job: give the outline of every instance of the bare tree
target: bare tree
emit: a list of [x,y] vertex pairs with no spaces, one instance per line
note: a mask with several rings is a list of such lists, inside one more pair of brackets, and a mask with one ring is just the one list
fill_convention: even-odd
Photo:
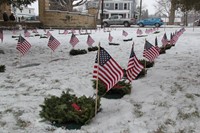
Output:
[[171,2],[168,0],[157,0],[156,2],[156,6],[155,4],[154,6],[156,10],[156,11],[155,15],[158,16],[165,16],[169,17],[170,13]]
[[155,7],[157,10],[157,14],[163,16],[163,15],[169,17],[169,23],[170,25],[174,24],[175,14],[176,13],[178,0],[157,0],[156,3],[157,1],[157,5],[155,5]]
[[80,6],[86,3],[88,1],[86,0],[52,0],[48,1],[50,2],[50,9],[54,9],[68,11],[73,11],[74,6],[75,7]]

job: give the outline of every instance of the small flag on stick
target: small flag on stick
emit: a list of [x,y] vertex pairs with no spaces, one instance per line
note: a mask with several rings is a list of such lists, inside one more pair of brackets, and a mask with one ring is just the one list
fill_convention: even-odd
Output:
[[167,47],[166,46],[168,43],[168,41],[166,33],[163,35],[162,41],[161,39],[163,46],[163,47]]
[[109,42],[112,42],[113,38],[109,32],[109,37],[108,38]]
[[98,79],[104,83],[108,92],[117,82],[122,79],[124,73],[123,70],[114,59],[110,56],[108,52],[101,47],[100,46],[100,50],[97,53],[96,59],[95,62],[93,74],[93,78],[97,80]]
[[75,46],[79,41],[79,40],[72,32],[72,35],[69,43],[74,47],[75,47]]
[[50,37],[51,35],[50,31],[47,31],[47,37]]
[[90,35],[88,35],[87,42],[88,46],[93,46],[91,45],[95,42]]
[[127,35],[128,37],[128,33],[127,32],[123,30],[122,35],[126,37]]
[[16,49],[21,53],[23,54],[21,55],[24,55],[28,52],[31,47],[31,44],[25,39],[20,35],[18,41]]
[[51,35],[49,39],[48,46],[48,47],[52,49],[52,51],[56,51],[55,50],[60,44],[60,42],[55,38]]
[[29,30],[25,29],[24,32],[24,36],[26,37],[30,37],[30,32],[27,31]]
[[126,71],[127,78],[130,82],[134,80],[142,70],[144,67],[139,61],[136,56],[134,52],[134,43],[131,50],[130,59],[129,57],[128,67]]
[[159,53],[157,49],[150,43],[149,43],[146,39],[143,53],[143,57],[147,58],[150,62],[153,62],[155,58],[157,58],[159,55]]

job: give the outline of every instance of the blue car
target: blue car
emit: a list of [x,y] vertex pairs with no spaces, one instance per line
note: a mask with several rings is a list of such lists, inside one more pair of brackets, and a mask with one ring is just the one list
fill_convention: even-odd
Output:
[[149,18],[147,19],[140,20],[137,22],[137,26],[138,25],[141,27],[143,27],[147,25],[152,26],[159,27],[164,24],[163,20],[160,18]]

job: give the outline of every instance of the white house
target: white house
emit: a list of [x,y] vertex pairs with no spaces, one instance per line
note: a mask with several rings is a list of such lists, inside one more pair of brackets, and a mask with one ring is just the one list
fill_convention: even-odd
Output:
[[[120,15],[124,18],[132,18],[136,16],[137,15],[136,12],[136,0],[104,0],[103,8],[104,10],[103,9],[104,18],[108,18],[112,16],[113,15]],[[100,6],[98,14],[98,19],[100,19],[102,9],[101,5],[103,4],[98,2],[100,1],[98,0],[93,0],[89,1],[86,5],[86,8],[93,7],[99,8],[97,7]]]
[[35,9],[34,8],[24,7],[22,7],[19,9],[15,7],[12,7],[11,5],[11,12],[13,12],[16,18],[16,21],[30,20],[33,19],[34,21],[35,17],[35,13],[34,11]]

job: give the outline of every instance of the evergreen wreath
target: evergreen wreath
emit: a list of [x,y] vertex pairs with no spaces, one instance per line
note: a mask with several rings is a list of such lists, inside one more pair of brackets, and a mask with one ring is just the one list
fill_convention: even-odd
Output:
[[73,55],[74,57],[74,55],[87,54],[87,51],[84,49],[73,49],[71,50],[70,51],[70,55]]
[[166,52],[165,48],[164,47],[160,47],[159,55],[160,54],[165,54]]
[[132,38],[128,39],[123,39],[123,41],[127,42],[128,41],[132,41]]
[[5,65],[0,65],[0,72],[5,72],[5,68],[6,69]]
[[[96,99],[94,99],[91,97],[82,96],[80,97],[79,98],[74,95],[70,94],[68,90],[67,92],[62,92],[62,94],[60,97],[54,96],[50,96],[49,98],[45,98],[44,103],[45,104],[39,106],[42,108],[42,109],[39,114],[41,118],[43,118],[44,121],[48,121],[53,125],[59,127],[63,126],[68,129],[72,129],[76,128],[77,129],[81,127],[83,125],[89,123],[91,119],[95,116],[95,103]],[[100,98],[98,98],[97,103],[97,108],[99,111],[100,105]]]
[[[122,97],[127,94],[130,94],[131,92],[131,84],[127,82],[125,81],[127,80],[122,80],[120,81],[112,88],[107,92],[107,90],[105,84],[99,80],[98,83],[98,94],[101,98],[102,97],[110,99],[117,99]],[[93,88],[96,89],[96,80],[93,80]]]
[[109,43],[109,45],[121,45],[118,43]]
[[165,47],[166,50],[171,49],[172,45],[171,47],[171,44],[167,44]]
[[96,46],[92,47],[88,47],[88,51],[90,52],[93,51],[97,51],[98,49],[98,47]]
[[[154,66],[154,62],[147,61],[144,59],[138,61],[140,61],[140,62],[144,67],[149,68]],[[145,67],[145,63],[146,61],[146,65]]]

